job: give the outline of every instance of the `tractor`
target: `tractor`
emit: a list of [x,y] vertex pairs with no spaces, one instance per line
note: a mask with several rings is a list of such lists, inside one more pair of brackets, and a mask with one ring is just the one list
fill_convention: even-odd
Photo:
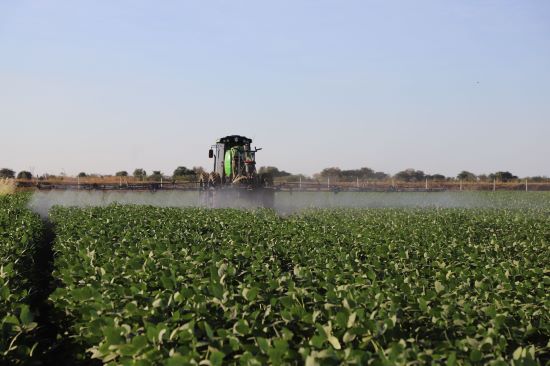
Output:
[[201,199],[206,206],[211,207],[273,207],[274,191],[270,177],[258,174],[256,167],[256,154],[262,148],[251,148],[252,139],[237,135],[231,135],[219,139],[209,150],[209,158],[213,160],[213,170],[210,174],[204,173],[200,176]]

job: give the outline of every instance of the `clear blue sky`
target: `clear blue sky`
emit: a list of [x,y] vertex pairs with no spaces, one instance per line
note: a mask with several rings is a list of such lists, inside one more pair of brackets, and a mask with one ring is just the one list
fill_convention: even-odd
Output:
[[366,166],[391,173],[410,167],[454,176],[464,168],[479,174],[507,169],[518,175],[550,175],[550,0],[442,1],[337,1],[44,1],[0,1],[0,166],[19,170],[33,168],[35,173],[112,173],[139,167],[171,173],[177,165],[211,167],[206,151],[216,138],[229,134],[244,134],[265,150],[258,154],[259,165],[274,165],[289,171],[311,174],[329,166],[356,168]]

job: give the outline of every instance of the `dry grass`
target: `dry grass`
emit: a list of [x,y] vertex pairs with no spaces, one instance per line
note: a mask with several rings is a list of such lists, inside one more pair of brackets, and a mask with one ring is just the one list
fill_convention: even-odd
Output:
[[15,180],[6,178],[0,178],[0,195],[12,194],[15,193],[16,187]]

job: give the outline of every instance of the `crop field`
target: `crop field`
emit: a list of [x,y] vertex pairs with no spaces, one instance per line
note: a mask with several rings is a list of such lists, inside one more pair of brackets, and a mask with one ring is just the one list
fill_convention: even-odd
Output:
[[42,222],[37,215],[24,208],[27,196],[0,196],[0,316],[1,322],[0,345],[0,360],[11,362],[28,358],[31,354],[36,343],[33,339],[33,331],[37,325],[33,320],[34,315],[29,306],[31,298],[36,289],[33,285],[34,268],[33,261],[42,238]]
[[[64,359],[74,363],[122,365],[224,365],[303,364],[307,365],[372,364],[500,364],[533,365],[550,363],[550,207],[548,195],[530,196],[527,201],[515,200],[512,208],[498,202],[497,208],[418,208],[318,209],[282,216],[271,210],[176,208],[114,204],[102,207],[54,207],[49,212],[55,236],[52,245],[54,262],[51,279],[55,289],[49,294],[50,320],[60,331],[52,345],[41,346],[41,337],[32,355],[32,329],[43,326],[33,321],[33,309],[25,308],[25,293],[10,302],[1,301],[11,322],[3,321],[2,345],[9,344],[18,331],[30,333],[17,357],[36,360],[41,352],[65,352]],[[20,256],[24,226],[30,249],[39,239],[40,221],[28,211],[5,199],[1,204],[2,251],[11,250]],[[16,260],[2,256],[3,267]],[[54,342],[71,343],[71,347],[56,347]],[[12,221],[16,210],[24,221]]]

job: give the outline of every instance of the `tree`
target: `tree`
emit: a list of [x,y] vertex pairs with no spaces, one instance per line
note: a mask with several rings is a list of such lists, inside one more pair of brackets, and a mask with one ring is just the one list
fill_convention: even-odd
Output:
[[424,172],[420,170],[410,169],[406,169],[395,174],[395,178],[402,181],[408,181],[406,182],[416,181],[420,181],[424,180],[425,176]]
[[372,169],[367,167],[361,167],[360,169],[344,170],[341,171],[341,177],[348,180],[353,180],[358,178],[361,179],[384,179],[388,177],[387,173],[381,172],[376,172]]
[[285,171],[284,171],[272,166],[266,166],[264,167],[260,167],[258,171],[258,174],[263,175],[269,175],[273,177],[282,177],[289,176],[292,174]]
[[87,177],[87,174],[84,172],[80,172],[78,175],[78,177],[83,178],[83,177]]
[[193,176],[196,174],[194,170],[189,169],[183,166],[180,166],[176,168],[173,173],[173,179],[175,179],[179,177],[188,177]]
[[379,180],[383,180],[388,178],[390,177],[389,174],[382,172],[378,171],[380,172],[375,172],[372,178],[375,179]]
[[462,171],[457,175],[457,179],[465,181],[476,181],[478,177],[474,174],[468,171]]
[[499,171],[497,172],[489,175],[490,180],[491,179],[495,179],[502,182],[506,182],[512,180],[518,179],[518,177],[507,171]]
[[142,179],[146,177],[147,175],[146,171],[144,169],[138,168],[134,170],[133,175],[136,178]]
[[55,179],[56,177],[57,176],[53,175],[47,173],[42,174],[44,175],[38,176],[38,180],[46,180]]
[[341,172],[341,177],[350,180],[359,178],[361,179],[365,179],[372,178],[374,174],[375,173],[373,169],[365,167],[363,167],[359,169],[343,170]]
[[193,166],[193,171],[196,176],[200,176],[202,174],[206,172],[204,168],[200,166],[195,166],[194,168]]
[[286,181],[295,183],[300,182],[300,180],[304,182],[308,180],[308,179],[309,178],[302,174],[298,174],[294,175],[290,175],[285,178]]
[[156,181],[161,181],[162,177],[163,179],[163,173],[162,175],[161,171],[153,171],[153,173],[149,176],[149,180]]
[[357,179],[375,179],[379,180],[388,178],[388,174],[381,172],[376,172],[372,169],[367,167],[362,167],[359,169],[342,170],[337,167],[324,168],[320,173],[314,175],[318,178],[339,178],[343,180],[351,181]]
[[525,178],[532,182],[536,182],[540,183],[542,182],[546,182],[550,180],[547,176],[534,176]]
[[27,171],[22,171],[18,173],[17,178],[18,179],[24,179],[28,180],[32,179],[32,173],[31,173]]
[[433,174],[425,177],[427,178],[436,181],[441,181],[446,180],[446,177],[444,175],[440,174]]
[[324,178],[338,178],[342,176],[342,171],[340,168],[336,167],[330,167],[322,170],[318,175],[319,177]]
[[2,168],[4,169],[0,169],[0,178],[15,178],[15,171],[12,170],[7,168]]
[[120,172],[116,172],[115,176],[122,177],[126,177],[128,176],[128,172],[126,171],[118,171]]

